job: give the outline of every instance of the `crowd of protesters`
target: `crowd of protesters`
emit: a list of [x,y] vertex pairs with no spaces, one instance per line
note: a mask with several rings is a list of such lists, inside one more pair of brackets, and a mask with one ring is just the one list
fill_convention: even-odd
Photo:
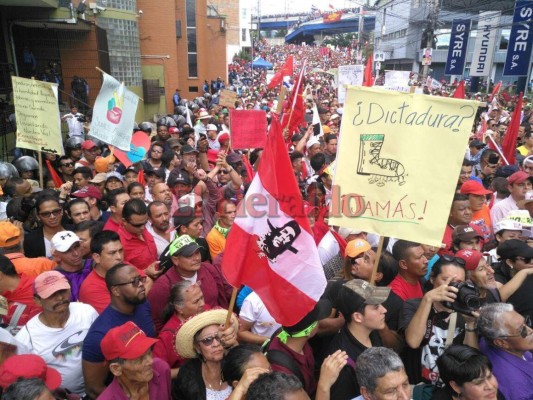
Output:
[[[31,153],[0,164],[0,316],[0,386],[3,399],[294,399],[461,399],[466,400],[495,399],[524,400],[533,398],[533,296],[533,143],[531,103],[525,98],[517,142],[516,164],[506,165],[498,148],[508,131],[517,98],[504,91],[493,96],[470,94],[487,103],[478,112],[461,169],[440,248],[388,237],[377,261],[377,234],[327,225],[337,144],[345,108],[338,101],[331,69],[351,62],[356,55],[348,48],[321,54],[316,47],[291,45],[272,47],[263,42],[256,50],[278,69],[293,54],[297,72],[307,58],[305,111],[298,131],[283,131],[293,170],[285,173],[298,183],[316,246],[328,285],[314,309],[293,326],[281,326],[270,314],[259,295],[248,287],[240,287],[231,321],[225,323],[232,291],[220,269],[239,206],[260,164],[263,148],[235,151],[231,145],[231,122],[228,108],[218,105],[218,92],[224,87],[239,93],[236,109],[264,109],[270,122],[278,103],[279,87],[268,91],[265,71],[254,69],[240,59],[231,63],[227,83],[221,78],[205,84],[205,95],[189,101],[175,91],[175,114],[135,125],[133,130],[150,136],[151,144],[143,160],[126,166],[116,160],[106,144],[90,136],[90,120],[74,107],[63,118],[69,129],[64,156],[45,153],[42,166]],[[314,108],[321,122],[313,127]],[[292,88],[296,81],[291,77],[283,84]],[[285,299],[287,307],[299,299]],[[370,283],[376,262],[375,282]]]

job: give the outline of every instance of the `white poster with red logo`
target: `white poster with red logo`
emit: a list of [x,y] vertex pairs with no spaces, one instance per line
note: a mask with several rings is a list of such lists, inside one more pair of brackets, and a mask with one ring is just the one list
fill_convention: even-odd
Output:
[[124,151],[129,151],[139,98],[136,94],[127,89],[124,84],[119,82],[110,75],[103,73],[104,80],[93,109],[93,117],[89,134],[93,137],[99,139],[108,144],[115,146]]

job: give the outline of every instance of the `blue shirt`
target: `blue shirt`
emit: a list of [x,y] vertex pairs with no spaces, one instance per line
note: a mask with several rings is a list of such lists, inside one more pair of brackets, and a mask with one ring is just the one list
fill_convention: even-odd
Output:
[[94,322],[86,336],[83,343],[82,356],[83,360],[96,363],[106,361],[102,353],[100,345],[103,338],[110,329],[120,326],[129,321],[134,322],[139,328],[143,330],[146,335],[153,338],[157,337],[151,314],[151,308],[149,302],[148,301],[137,306],[133,315],[121,313],[110,305],[104,309],[104,310]]

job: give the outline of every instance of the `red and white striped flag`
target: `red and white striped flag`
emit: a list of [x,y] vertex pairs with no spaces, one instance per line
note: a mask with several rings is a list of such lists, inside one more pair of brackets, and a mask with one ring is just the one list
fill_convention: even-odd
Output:
[[237,217],[228,236],[222,266],[222,271],[229,283],[238,288],[243,284],[252,288],[260,297],[275,320],[282,325],[291,326],[299,322],[306,314],[312,310],[323,293],[326,285],[326,280],[310,226],[303,210],[303,203],[294,174],[287,171],[292,171],[291,165],[277,115],[273,115],[271,126],[258,171],[238,208]]

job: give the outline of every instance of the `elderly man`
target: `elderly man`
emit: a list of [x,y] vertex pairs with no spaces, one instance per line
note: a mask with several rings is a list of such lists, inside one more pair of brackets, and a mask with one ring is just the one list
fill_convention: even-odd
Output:
[[499,389],[506,399],[524,400],[533,398],[533,356],[531,352],[533,348],[533,331],[526,322],[523,316],[516,312],[511,304],[501,303],[493,303],[480,308],[477,325],[480,337],[480,350],[488,357],[492,364],[493,372],[499,383]]
[[353,400],[385,400],[389,399],[392,392],[394,400],[407,400],[411,399],[411,387],[403,363],[397,354],[393,351],[384,347],[373,347],[364,351],[359,357],[355,369],[355,374],[361,390],[361,395]]
[[219,306],[225,308],[228,306],[232,290],[231,286],[227,283],[220,270],[211,264],[205,262],[201,263],[200,247],[189,235],[183,235],[176,238],[171,244],[168,252],[173,265],[167,272],[156,281],[149,294],[149,298],[152,308],[153,317],[156,328],[160,330],[164,324],[162,313],[168,302],[168,298],[171,287],[176,283],[183,280],[189,280],[194,283],[201,282],[202,290],[204,294],[206,304],[211,307]]
[[170,399],[170,369],[167,363],[158,358],[153,358],[151,348],[159,340],[148,337],[136,324],[130,321],[108,331],[101,342],[102,353],[109,364],[109,369],[115,378],[98,398],[102,400],[131,399],[131,393],[135,393],[138,399],[145,398],[163,400]]
[[22,330],[16,335],[16,339],[27,347],[31,352],[40,356],[44,359],[47,365],[56,369],[60,372],[62,379],[62,386],[75,393],[84,394],[84,382],[81,363],[82,355],[81,351],[83,342],[92,324],[96,319],[98,315],[94,309],[89,305],[78,302],[70,302],[71,295],[69,282],[62,274],[56,271],[48,271],[38,276],[33,285],[35,302],[42,307],[42,312],[31,319]]
[[69,281],[71,288],[71,301],[78,301],[81,285],[91,270],[91,260],[83,260],[80,239],[73,231],[62,231],[55,234],[52,238],[52,256],[58,265],[56,270],[63,274]]

